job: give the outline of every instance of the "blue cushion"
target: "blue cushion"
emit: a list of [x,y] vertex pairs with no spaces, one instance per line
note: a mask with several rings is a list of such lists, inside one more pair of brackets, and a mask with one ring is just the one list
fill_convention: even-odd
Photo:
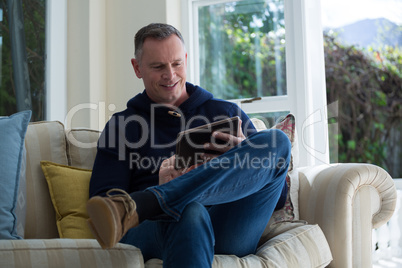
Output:
[[31,111],[23,111],[7,117],[1,117],[0,120],[0,239],[21,239],[21,237],[17,235],[16,228],[16,220],[15,211],[19,184],[20,170],[23,152],[25,135],[31,116]]

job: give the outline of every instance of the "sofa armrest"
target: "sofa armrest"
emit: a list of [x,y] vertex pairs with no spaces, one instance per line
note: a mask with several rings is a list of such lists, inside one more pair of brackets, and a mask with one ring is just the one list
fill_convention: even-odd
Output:
[[329,243],[333,257],[333,261],[329,267],[372,267],[372,230],[386,223],[391,217],[395,209],[397,198],[396,188],[393,180],[387,172],[378,166],[367,164],[337,164],[335,165],[324,165],[313,167],[299,168],[299,205],[300,219],[305,220],[312,224],[316,223],[321,227]]

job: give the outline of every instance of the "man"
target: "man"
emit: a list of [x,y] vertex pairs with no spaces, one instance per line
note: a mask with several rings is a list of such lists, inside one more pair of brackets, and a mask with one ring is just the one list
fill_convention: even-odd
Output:
[[[290,156],[290,142],[283,132],[276,130],[257,132],[247,116],[236,104],[213,98],[212,94],[201,88],[186,82],[187,55],[182,36],[174,27],[164,24],[151,24],[139,30],[135,37],[135,58],[132,63],[136,76],[144,81],[145,91],[129,100],[126,110],[115,114],[108,123],[100,138],[90,185],[90,199],[87,204],[90,228],[103,248],[111,248],[119,241],[141,248],[145,261],[151,258],[162,258],[165,267],[211,267],[214,254],[234,254],[240,257],[255,253],[259,239],[274,209],[283,206],[287,191],[285,179]],[[204,154],[202,163],[180,170],[175,169],[175,142],[179,131],[232,116],[240,116],[243,129],[235,136],[220,132],[213,133],[214,139],[222,141],[226,144],[208,143],[203,147],[223,154],[219,155]]]

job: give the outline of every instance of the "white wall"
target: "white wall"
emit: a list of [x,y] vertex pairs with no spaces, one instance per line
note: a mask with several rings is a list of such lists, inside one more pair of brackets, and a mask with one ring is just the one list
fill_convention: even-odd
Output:
[[136,94],[143,91],[142,81],[136,78],[131,65],[131,59],[134,53],[134,35],[142,27],[153,22],[160,22],[169,23],[180,29],[180,0],[150,0],[144,1],[122,0],[67,0],[67,114],[64,122],[67,128],[75,127],[81,127],[97,129],[103,129],[104,125],[113,113],[125,109],[127,101]]

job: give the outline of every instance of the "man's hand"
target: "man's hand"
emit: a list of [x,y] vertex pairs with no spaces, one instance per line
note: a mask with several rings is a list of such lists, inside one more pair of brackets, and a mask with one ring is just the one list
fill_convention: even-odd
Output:
[[159,185],[165,184],[166,183],[176,178],[181,175],[183,170],[179,170],[175,169],[175,155],[173,155],[173,156],[163,161],[159,170]]
[[[241,128],[240,126],[238,136],[235,136],[230,134],[217,131],[212,133],[213,138],[217,140],[220,140],[224,142],[224,144],[210,143],[208,143],[204,144],[204,149],[216,151],[222,153],[222,154],[226,152],[246,139],[246,138],[243,133]],[[212,154],[204,154],[203,157],[206,161],[208,161],[213,158],[214,158],[220,155]],[[240,120],[240,124],[241,126],[241,122]]]
[[175,167],[175,155],[173,155],[173,156],[163,161],[159,170],[159,185],[165,184],[166,183],[190,171],[202,164],[193,165],[187,168],[178,170]]

